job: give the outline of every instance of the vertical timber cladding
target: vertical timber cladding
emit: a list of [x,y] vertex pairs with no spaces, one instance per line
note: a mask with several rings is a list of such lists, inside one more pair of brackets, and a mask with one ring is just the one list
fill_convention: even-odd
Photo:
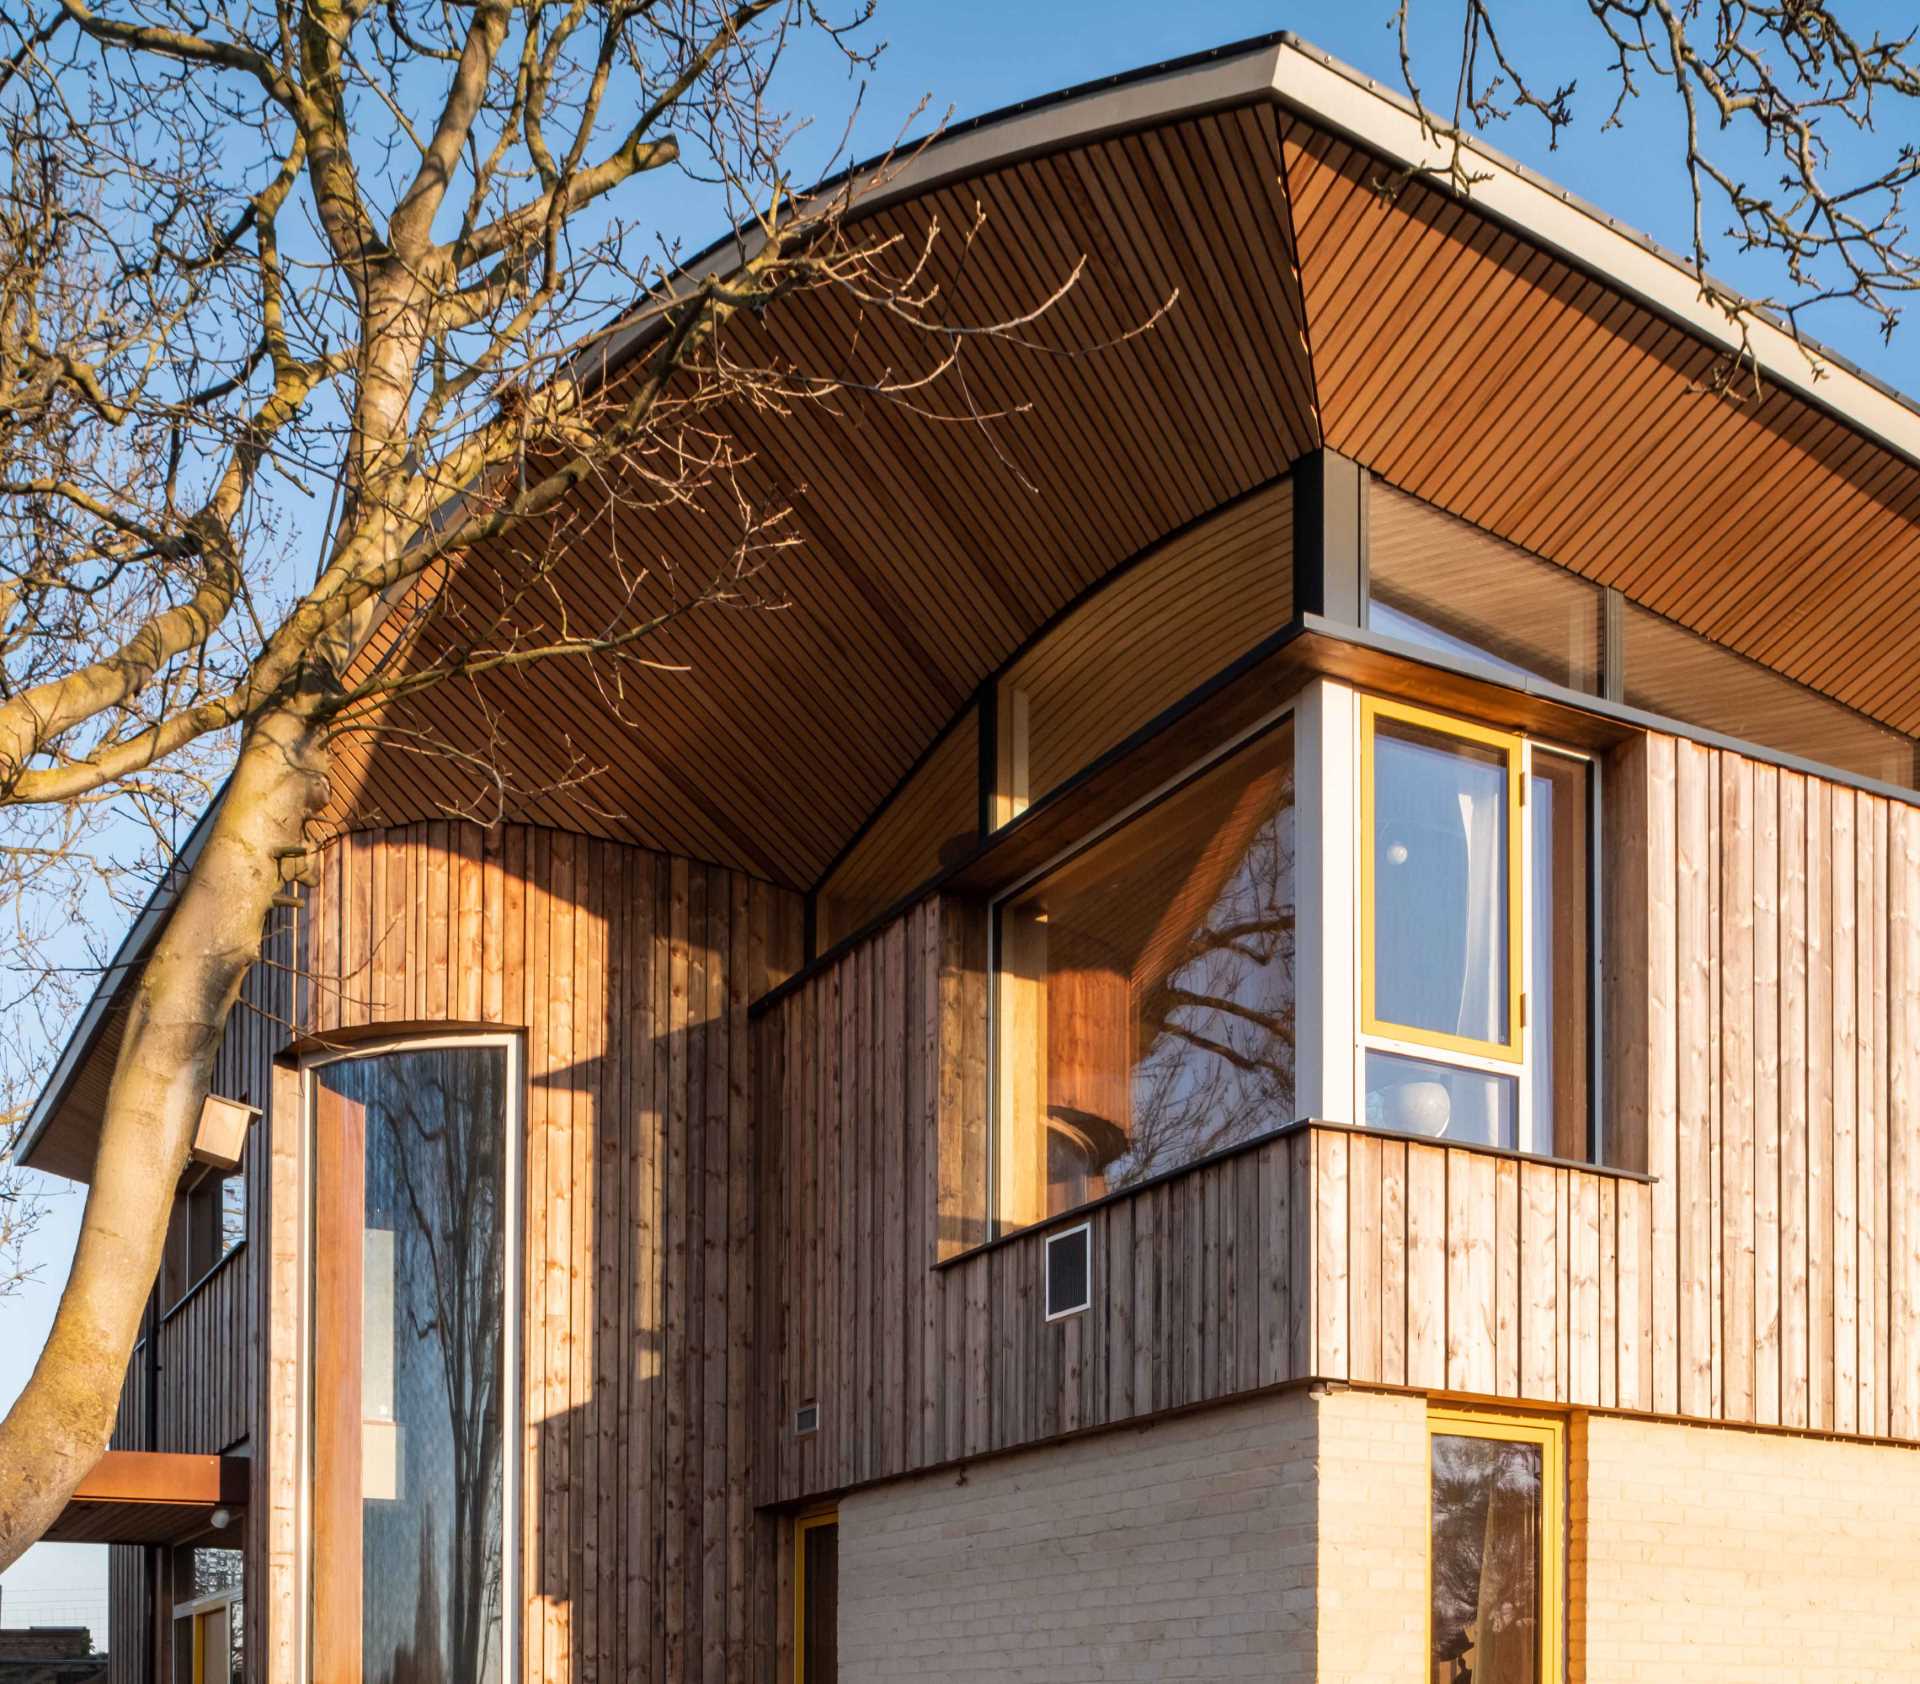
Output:
[[[758,1131],[766,1145],[761,1221],[763,1455],[756,1477],[761,1500],[785,1501],[1275,1384],[1305,1373],[1306,1319],[1290,1293],[1292,1247],[1304,1244],[1309,1134],[1273,1139],[1092,1210],[1090,1310],[1047,1323],[1041,1295],[1045,1225],[984,1249],[985,1148],[986,1026],[983,922],[977,908],[930,898],[787,993],[754,1021]],[[818,1403],[818,1430],[796,1434],[795,1410]]]
[[770,1676],[776,1547],[773,1522],[754,1514],[748,1482],[755,1144],[750,1124],[747,1005],[798,963],[801,912],[796,897],[744,876],[624,846],[541,829],[442,822],[343,836],[327,848],[305,926],[298,1020],[315,1031],[389,1023],[494,1023],[526,1030],[522,1488],[523,1678],[545,1684],[606,1679],[755,1681]]
[[1674,1414],[1907,1439],[1920,1437],[1920,808],[1696,743],[1655,735],[1634,746],[1610,776],[1621,894],[1645,915],[1614,922],[1626,951],[1611,986],[1615,1122],[1623,1151],[1640,1155],[1653,1176],[1643,1293],[1647,1372],[1623,1405]]

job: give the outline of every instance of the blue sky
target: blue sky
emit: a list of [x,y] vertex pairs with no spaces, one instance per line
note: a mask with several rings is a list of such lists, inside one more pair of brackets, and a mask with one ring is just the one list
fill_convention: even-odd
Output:
[[[1390,0],[1282,5],[1252,3],[1168,5],[1137,0],[982,0],[961,6],[929,0],[883,0],[874,33],[890,44],[867,89],[852,149],[862,157],[886,146],[924,95],[934,118],[951,108],[956,119],[1170,57],[1286,27],[1393,88],[1400,86]],[[1517,118],[1491,131],[1492,143],[1614,216],[1676,249],[1688,241],[1689,203],[1677,160],[1677,121],[1654,86],[1617,131],[1601,132],[1611,98],[1599,38],[1580,0],[1508,0],[1502,19],[1507,46],[1547,84],[1576,79],[1576,129],[1549,153],[1542,124]],[[104,1643],[105,1551],[81,1546],[40,1546],[0,1579],[0,1618],[8,1624],[101,1620],[97,1638]],[[79,1198],[58,1188],[33,1250],[40,1278],[0,1309],[0,1405],[12,1400],[40,1347],[77,1229]],[[1920,391],[1920,337],[1909,327],[1887,347],[1863,313],[1837,305],[1810,325],[1817,337],[1876,376],[1908,392]],[[822,53],[796,58],[785,94],[792,109],[820,114],[808,145],[817,156],[840,138],[850,93],[844,70]],[[1457,27],[1457,0],[1415,0],[1424,82],[1432,99],[1452,84],[1447,48]],[[697,248],[719,230],[704,224],[694,195],[668,195],[668,230]],[[1778,278],[1719,245],[1712,265],[1722,278],[1750,292],[1767,293]],[[1892,5],[1846,5],[1845,16],[1861,31],[1902,32],[1912,20]]]

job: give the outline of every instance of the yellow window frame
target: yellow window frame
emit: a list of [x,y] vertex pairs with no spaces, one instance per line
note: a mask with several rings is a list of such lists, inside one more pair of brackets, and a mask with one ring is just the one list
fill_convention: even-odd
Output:
[[1559,1684],[1565,1677],[1566,1560],[1565,1505],[1568,1476],[1565,1422],[1555,1417],[1515,1414],[1434,1406],[1428,1412],[1428,1457],[1429,1513],[1427,1532],[1426,1652],[1428,1676],[1431,1672],[1433,1497],[1431,1440],[1439,1435],[1538,1445],[1542,1462],[1539,1572],[1541,1684]]
[[[1364,695],[1360,699],[1361,750],[1359,859],[1361,883],[1361,1031],[1371,1037],[1516,1064],[1524,1063],[1524,912],[1525,904],[1523,807],[1526,771],[1526,738],[1417,706]],[[1408,724],[1467,743],[1495,748],[1504,755],[1507,768],[1506,870],[1508,895],[1508,1039],[1502,1043],[1383,1020],[1376,1013],[1375,890],[1375,740],[1377,723],[1384,719]]]
[[793,1669],[794,1684],[812,1684],[806,1674],[806,1612],[807,1608],[806,1543],[810,1532],[826,1526],[837,1526],[839,1519],[837,1504],[805,1511],[795,1518],[793,1528],[793,1582],[794,1586]]

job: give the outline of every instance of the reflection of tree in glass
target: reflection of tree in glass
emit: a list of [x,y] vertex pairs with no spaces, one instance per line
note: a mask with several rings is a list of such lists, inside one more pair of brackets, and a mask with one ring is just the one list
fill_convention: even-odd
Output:
[[1139,984],[1129,1150],[1107,1171],[1107,1186],[1117,1189],[1245,1139],[1294,1118],[1295,950],[1294,822],[1289,789],[1286,804],[1260,824],[1189,932]]
[[[453,1473],[451,1531],[446,1594],[446,1663],[453,1679],[479,1678],[500,1619],[502,1541],[498,1507],[502,1450],[501,1341],[504,1285],[501,1210],[501,1054],[492,1050],[408,1054],[391,1062],[405,1065],[405,1078],[391,1083],[396,1183],[411,1219],[402,1225],[397,1261],[396,1335],[432,1345],[444,1378]],[[421,1609],[441,1598],[424,1572],[419,1591]],[[421,1527],[423,1558],[433,1532],[431,1504]]]
[[1540,1549],[1541,1457],[1536,1445],[1436,1434],[1432,1440],[1432,1659],[1435,1684],[1537,1684]]
[[[378,1352],[369,1352],[368,1417],[391,1416],[389,1469],[370,1464],[363,1547],[363,1668],[369,1684],[471,1684],[500,1673],[503,1415],[505,1054],[495,1047],[389,1054],[329,1067],[327,1081],[366,1106],[366,1222],[368,1234],[391,1236],[390,1256],[369,1245],[369,1305],[391,1286],[393,1351],[383,1371]],[[405,1606],[410,1577],[413,1603],[410,1621]]]

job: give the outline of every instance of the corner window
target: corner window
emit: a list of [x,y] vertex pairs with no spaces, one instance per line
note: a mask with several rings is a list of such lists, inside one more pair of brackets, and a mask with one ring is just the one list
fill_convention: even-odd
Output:
[[794,1546],[795,1620],[794,1624],[795,1684],[836,1684],[838,1673],[838,1567],[837,1510],[829,1510],[802,1515],[795,1523]]
[[994,1181],[1000,1231],[1032,1224],[1230,1147],[1294,1120],[1295,997],[1294,734],[1285,722],[1173,790],[1144,811],[999,904],[995,919],[997,1093]]
[[1361,699],[1360,970],[1364,1119],[1373,1127],[1582,1158],[1589,1152],[1591,1016],[1593,766],[1581,757],[1410,705]]
[[1562,1677],[1565,1456],[1561,1423],[1551,1419],[1435,1410],[1430,1417],[1430,1678],[1434,1684],[1550,1684]]

